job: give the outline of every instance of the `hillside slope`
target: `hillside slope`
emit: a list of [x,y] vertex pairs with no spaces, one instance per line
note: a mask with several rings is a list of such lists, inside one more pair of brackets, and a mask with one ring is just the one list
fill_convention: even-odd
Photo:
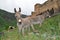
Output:
[[23,36],[25,37],[21,36],[21,35],[20,33],[20,37],[17,29],[17,28],[12,31],[8,32],[9,31],[4,31],[5,33],[4,37],[3,35],[1,39],[3,40],[7,39],[6,40],[10,39],[8,40],[60,40],[60,14],[53,17],[49,18],[48,18],[44,21],[41,27],[38,26],[40,25],[34,25],[34,26],[39,32],[39,34],[36,34],[32,32],[33,33],[28,33],[30,34]]
[[14,13],[10,13],[6,11],[0,9],[0,31],[4,29],[6,29],[10,26],[16,26],[16,22],[15,18]]
[[[7,29],[8,29],[9,26],[15,26],[16,28],[16,19],[14,15],[16,14],[12,13],[11,13],[4,10],[0,9],[0,31]],[[21,14],[22,19],[23,18],[27,17],[27,15]]]

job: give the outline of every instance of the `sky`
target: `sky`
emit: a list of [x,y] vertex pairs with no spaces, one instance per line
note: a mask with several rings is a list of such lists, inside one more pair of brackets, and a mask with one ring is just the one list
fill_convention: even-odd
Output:
[[46,1],[48,0],[0,0],[0,9],[6,10],[6,11],[14,13],[14,8],[17,8],[17,11],[19,7],[20,7],[22,11],[20,12],[23,14],[27,15],[31,15],[31,12],[34,11],[34,6],[37,2],[38,3],[42,4]]

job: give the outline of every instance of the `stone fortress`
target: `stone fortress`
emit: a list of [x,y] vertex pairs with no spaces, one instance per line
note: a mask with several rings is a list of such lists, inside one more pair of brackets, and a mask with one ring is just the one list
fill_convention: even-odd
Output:
[[52,13],[50,14],[56,13],[60,11],[60,0],[47,0],[45,3],[41,4],[38,3],[34,5],[34,12],[31,12],[32,15],[36,15],[40,14],[40,15],[44,13],[48,13],[46,12]]

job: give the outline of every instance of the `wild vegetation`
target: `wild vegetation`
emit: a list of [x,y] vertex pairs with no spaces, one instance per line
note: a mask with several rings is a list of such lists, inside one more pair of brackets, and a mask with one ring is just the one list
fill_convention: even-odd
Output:
[[16,26],[16,21],[13,13],[10,13],[6,11],[0,9],[0,31],[5,30],[7,30],[9,26]]
[[[14,15],[16,14],[12,13],[11,13],[4,10],[0,9],[0,29],[1,27],[0,31],[4,30],[2,29],[7,30],[9,26],[15,26],[16,28],[16,20]],[[21,15],[23,18],[27,16],[22,14]]]
[[[10,17],[10,22],[8,18],[3,18],[11,14],[9,14],[8,13],[6,14],[6,12],[2,12],[2,11],[0,11],[0,32],[4,32],[4,35],[2,35],[0,34],[0,40],[60,40],[60,14],[59,15],[53,16],[54,17],[48,18],[43,22],[42,26],[39,27],[39,25],[34,25],[35,29],[39,31],[39,33],[34,33],[34,32],[32,32],[32,29],[30,33],[26,34],[25,36],[22,36],[20,33],[18,33],[18,29],[16,25],[16,21],[15,18],[13,16],[9,16]],[[13,30],[5,30],[8,29],[8,26],[12,25],[11,26],[15,26],[16,28],[13,29]],[[5,16],[3,17],[3,16]],[[8,14],[8,15],[7,14]],[[12,17],[13,17],[13,18]]]

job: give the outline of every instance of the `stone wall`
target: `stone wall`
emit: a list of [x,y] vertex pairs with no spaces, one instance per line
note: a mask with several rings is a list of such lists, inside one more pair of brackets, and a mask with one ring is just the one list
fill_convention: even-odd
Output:
[[40,4],[38,3],[34,5],[34,10],[33,15],[41,14],[42,13],[49,10],[49,11],[53,9],[54,11],[54,13],[60,11],[60,0],[49,0],[45,2],[46,3]]

